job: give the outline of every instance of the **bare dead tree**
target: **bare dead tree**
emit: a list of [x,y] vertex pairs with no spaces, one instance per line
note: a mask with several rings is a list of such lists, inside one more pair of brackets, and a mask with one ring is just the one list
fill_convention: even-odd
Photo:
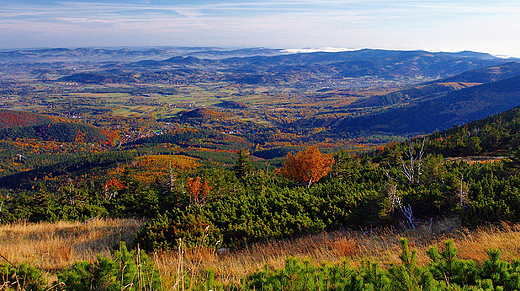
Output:
[[406,219],[409,227],[413,229],[415,229],[415,225],[413,221],[413,212],[411,206],[409,205],[404,206],[401,203],[399,208],[401,212]]
[[468,190],[467,186],[464,184],[463,179],[463,175],[461,175],[460,184],[459,201],[461,208],[462,208],[466,207],[469,203],[467,197],[469,191]]
[[[409,185],[419,181],[419,179],[422,174],[423,157],[424,153],[425,138],[424,137],[420,146],[420,150],[416,151],[416,141],[410,140],[407,152],[404,153],[404,155],[399,157],[401,164],[401,172],[405,177]],[[386,170],[386,176],[393,181],[392,186],[388,190],[388,198],[390,202],[392,213],[397,208],[405,219],[409,228],[415,229],[415,225],[413,215],[413,211],[411,205],[403,205],[400,198],[397,195],[397,185],[393,183],[398,183],[398,179],[394,178],[390,173],[390,170]]]
[[74,206],[73,205],[75,204],[74,193],[74,186],[72,182],[70,182],[69,185],[69,201],[70,205]]
[[391,205],[391,209],[392,213],[396,208],[398,208],[400,212],[404,217],[405,218],[408,225],[410,229],[415,229],[415,227],[412,208],[409,204],[407,205],[403,205],[401,201],[400,197],[397,196],[397,184],[393,185],[389,190],[389,198]]
[[391,205],[391,210],[392,212],[395,210],[397,202],[398,202],[399,196],[398,198],[396,194],[397,188],[397,184],[396,184],[392,187],[390,188],[389,193],[389,198]]
[[409,184],[413,184],[416,178],[417,180],[422,173],[421,170],[423,161],[422,160],[424,152],[425,137],[423,139],[420,151],[416,153],[415,148],[415,144],[411,139],[410,141],[408,151],[405,155],[406,155],[406,161],[401,156],[400,158],[402,166],[402,170],[401,171],[406,178]]
[[20,154],[16,154],[17,157],[20,163],[21,163],[25,160],[29,159],[28,158]]
[[172,165],[170,160],[169,167],[169,174],[166,178],[164,182],[161,184],[165,186],[165,187],[163,190],[163,194],[166,194],[171,193],[175,190],[176,184],[175,186],[176,178],[175,173],[174,173]]

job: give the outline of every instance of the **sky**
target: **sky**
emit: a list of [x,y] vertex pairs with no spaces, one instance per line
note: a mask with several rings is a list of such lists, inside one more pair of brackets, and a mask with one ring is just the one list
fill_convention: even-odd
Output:
[[105,1],[91,0],[64,1],[58,0],[0,0],[0,49],[37,48],[45,47],[60,48],[127,46],[156,46],[259,47],[285,49],[318,48],[341,48],[350,49],[373,48],[406,50],[453,51],[469,50],[490,53],[495,55],[520,57],[520,3],[516,0],[439,0],[435,1],[425,0],[250,0],[109,0]]

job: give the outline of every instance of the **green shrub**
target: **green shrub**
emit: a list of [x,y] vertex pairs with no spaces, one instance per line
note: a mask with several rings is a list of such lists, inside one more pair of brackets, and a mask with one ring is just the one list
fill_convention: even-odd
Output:
[[2,265],[0,269],[0,290],[30,290],[32,291],[45,290],[46,281],[42,274],[40,270],[33,266],[23,263],[17,267],[7,264]]
[[72,267],[58,274],[58,280],[64,284],[64,290],[72,290],[76,291],[91,290],[126,290],[130,291],[139,290],[160,290],[161,286],[161,280],[158,272],[154,264],[149,258],[144,251],[139,251],[137,254],[133,251],[128,251],[125,243],[121,241],[119,250],[114,253],[114,260],[100,256],[98,256],[96,262],[92,263],[82,261],[74,263]]
[[445,250],[439,253],[435,247],[430,248],[428,253],[432,260],[428,266],[418,267],[416,260],[416,252],[409,249],[407,239],[402,238],[401,243],[402,252],[400,256],[401,264],[392,265],[389,269],[383,269],[377,263],[364,261],[357,270],[349,267],[347,261],[333,265],[323,264],[319,266],[314,265],[310,260],[301,261],[296,258],[287,259],[285,267],[279,270],[274,270],[267,267],[251,275],[244,280],[242,290],[356,290],[384,290],[388,291],[407,290],[451,291],[466,290],[482,291],[487,290],[520,290],[520,260],[509,263],[499,260],[500,251],[495,250],[488,251],[489,257],[480,268],[473,260],[461,260],[456,257],[457,250],[451,241],[445,242]]
[[181,239],[184,246],[206,245],[214,245],[220,238],[219,232],[205,216],[203,210],[198,206],[193,206],[186,211],[182,211],[175,209],[171,212],[167,212],[163,215],[159,214],[157,218],[145,224],[137,236],[137,240],[146,250],[167,249],[175,249],[178,247],[179,239]]

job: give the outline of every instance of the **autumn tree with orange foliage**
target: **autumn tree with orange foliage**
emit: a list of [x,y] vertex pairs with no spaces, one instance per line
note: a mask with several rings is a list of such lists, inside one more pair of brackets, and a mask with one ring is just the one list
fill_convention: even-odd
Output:
[[104,191],[105,199],[111,200],[109,199],[111,199],[116,195],[118,190],[122,190],[124,187],[124,185],[119,180],[112,178],[111,179],[107,181],[104,185]]
[[302,184],[306,183],[308,188],[331,171],[331,168],[334,163],[333,154],[322,154],[317,147],[310,147],[305,150],[298,152],[295,157],[292,153],[288,154],[284,160],[284,163],[282,173],[285,177]]
[[209,195],[209,193],[212,189],[213,188],[209,186],[209,181],[205,181],[204,183],[201,182],[201,178],[199,177],[195,177],[197,178],[188,178],[186,182],[186,186],[187,190],[190,195],[190,205],[196,204],[201,205],[203,205],[206,199]]

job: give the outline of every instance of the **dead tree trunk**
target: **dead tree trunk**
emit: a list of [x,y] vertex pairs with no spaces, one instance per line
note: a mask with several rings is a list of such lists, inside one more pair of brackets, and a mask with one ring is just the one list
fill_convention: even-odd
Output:
[[401,171],[406,178],[409,184],[414,183],[416,179],[419,179],[419,176],[423,173],[421,172],[422,164],[422,160],[424,152],[425,137],[423,139],[420,151],[416,153],[415,148],[415,143],[412,141],[410,141],[408,152],[406,154],[406,161],[401,156],[400,158],[402,166],[402,170]]

